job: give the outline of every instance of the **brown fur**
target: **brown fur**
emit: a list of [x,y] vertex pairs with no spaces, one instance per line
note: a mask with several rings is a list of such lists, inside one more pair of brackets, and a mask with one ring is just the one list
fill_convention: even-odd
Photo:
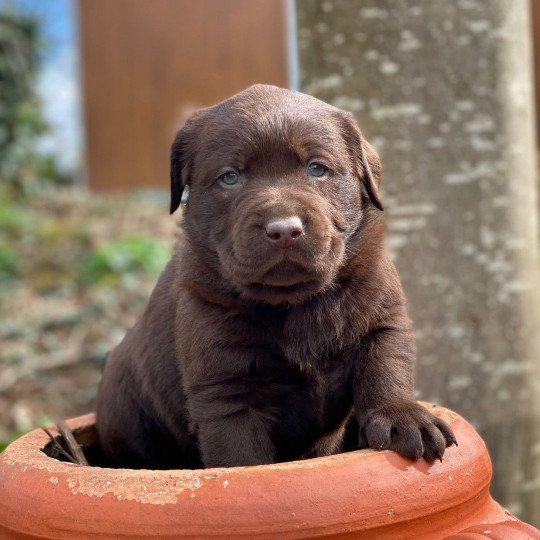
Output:
[[[390,448],[412,458],[441,459],[446,446],[456,442],[449,427],[414,402],[413,383],[415,344],[400,282],[384,246],[385,225],[378,189],[382,169],[376,152],[362,137],[353,116],[307,95],[259,84],[193,116],[175,138],[171,158],[171,213],[179,206],[182,192],[189,185],[189,198],[184,215],[184,237],[162,275],[141,318],[109,357],[98,396],[97,421],[103,447],[115,464],[136,467],[167,468],[253,465],[324,455],[354,447]],[[268,223],[293,216],[299,217],[304,233],[288,247],[279,248],[269,240]],[[328,168],[323,177],[313,177],[307,167],[314,160]],[[226,186],[222,175],[233,168],[239,184]]]

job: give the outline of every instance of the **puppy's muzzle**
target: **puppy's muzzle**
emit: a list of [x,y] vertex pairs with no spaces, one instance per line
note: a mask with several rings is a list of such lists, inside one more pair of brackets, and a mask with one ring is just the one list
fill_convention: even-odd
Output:
[[279,249],[284,249],[292,246],[296,243],[304,236],[305,232],[304,226],[301,219],[297,216],[291,216],[284,218],[274,218],[267,222],[265,226],[266,237],[272,246]]

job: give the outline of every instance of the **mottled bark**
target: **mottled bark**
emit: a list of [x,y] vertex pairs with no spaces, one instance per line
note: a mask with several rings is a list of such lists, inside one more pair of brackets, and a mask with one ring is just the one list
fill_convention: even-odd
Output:
[[525,519],[540,525],[540,374],[538,279],[538,241],[531,76],[531,59],[529,5],[526,0],[361,0],[297,0],[298,31],[302,90],[355,113],[364,132],[380,153],[384,165],[383,190],[390,226],[389,244],[406,290],[418,340],[417,384],[419,397],[451,407],[473,422],[487,441],[496,472],[492,490],[499,501]]

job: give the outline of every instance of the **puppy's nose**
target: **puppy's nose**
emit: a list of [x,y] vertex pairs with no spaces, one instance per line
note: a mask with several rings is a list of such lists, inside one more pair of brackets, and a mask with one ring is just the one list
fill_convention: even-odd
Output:
[[304,227],[300,218],[296,216],[291,216],[291,217],[275,219],[268,222],[265,227],[267,237],[274,246],[280,248],[286,248],[290,246],[304,234]]

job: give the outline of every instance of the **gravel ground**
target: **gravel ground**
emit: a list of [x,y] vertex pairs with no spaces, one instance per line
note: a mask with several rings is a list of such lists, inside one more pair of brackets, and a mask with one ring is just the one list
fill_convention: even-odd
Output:
[[141,193],[129,195],[99,196],[80,189],[56,189],[33,195],[29,201],[19,203],[0,197],[0,446],[19,434],[42,424],[90,411],[107,352],[117,344],[142,311],[159,273],[167,261],[177,233],[176,218],[168,216],[165,194]]

